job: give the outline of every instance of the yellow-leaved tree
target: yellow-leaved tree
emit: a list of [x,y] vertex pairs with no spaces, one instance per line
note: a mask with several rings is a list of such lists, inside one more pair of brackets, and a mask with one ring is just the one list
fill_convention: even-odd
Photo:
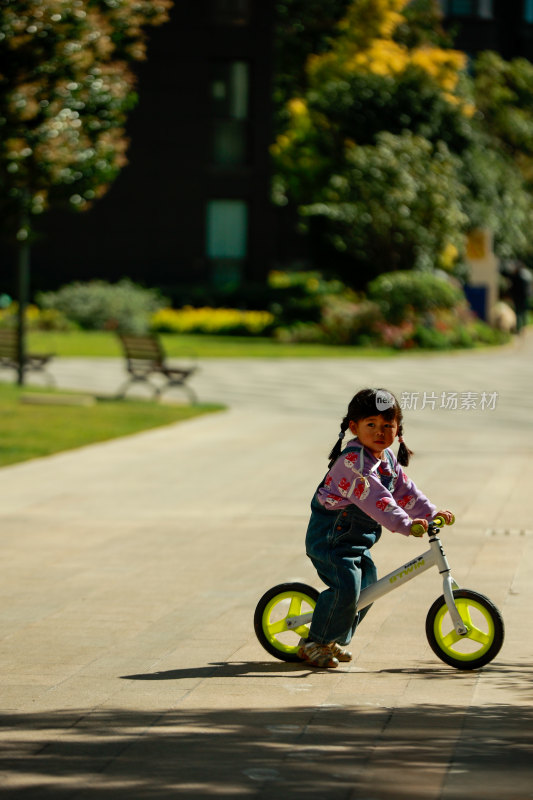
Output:
[[[460,182],[458,156],[470,145],[473,136],[472,121],[474,107],[466,90],[465,53],[424,40],[410,46],[398,33],[406,28],[406,0],[351,0],[329,52],[307,58],[307,91],[288,103],[289,122],[272,147],[277,169],[273,195],[279,204],[296,203],[304,219],[321,219],[321,225],[335,248],[351,256],[366,278],[387,269],[433,266],[460,254],[468,221],[463,208],[465,191]],[[387,208],[387,198],[394,198]]]

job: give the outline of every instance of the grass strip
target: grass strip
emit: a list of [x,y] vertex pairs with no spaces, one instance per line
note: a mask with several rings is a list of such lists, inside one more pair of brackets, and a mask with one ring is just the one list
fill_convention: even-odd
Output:
[[[325,358],[338,357],[381,358],[399,354],[397,350],[390,348],[371,348],[314,344],[284,344],[268,338],[252,337],[170,334],[162,334],[160,338],[168,356],[174,358],[187,358],[191,356],[198,358],[251,358],[255,357],[270,358]],[[28,341],[30,352],[51,352],[63,357],[122,357],[121,346],[117,336],[111,332],[99,331],[71,331],[67,332],[45,331],[30,331]]]
[[[42,395],[43,389],[23,388],[11,385],[0,384],[0,467],[99,442],[182,421],[201,415],[221,410],[223,406],[210,404],[186,405],[170,405],[147,401],[102,399],[89,406],[21,403],[21,394],[37,391]],[[57,392],[58,398],[66,394]],[[57,393],[50,392],[51,398]]]

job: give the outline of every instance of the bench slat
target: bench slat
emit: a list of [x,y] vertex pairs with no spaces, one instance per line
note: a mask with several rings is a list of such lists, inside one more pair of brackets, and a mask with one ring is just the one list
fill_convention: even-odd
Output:
[[[124,396],[129,385],[135,381],[144,381],[152,385],[149,379],[151,375],[161,375],[167,379],[166,388],[173,386],[179,386],[186,390],[195,403],[196,397],[192,389],[185,385],[186,380],[196,371],[196,367],[187,367],[171,366],[166,363],[166,356],[158,338],[153,335],[140,336],[126,335],[119,335],[127,364],[127,370],[131,377],[119,396]],[[163,389],[159,387],[154,387],[154,392],[159,395]]]
[[[19,364],[18,341],[18,335],[16,329],[0,329],[0,367],[18,369]],[[24,363],[24,370],[38,370],[43,371],[45,366],[54,357],[54,353],[38,353],[26,352]],[[50,375],[48,375],[48,381],[53,382]]]

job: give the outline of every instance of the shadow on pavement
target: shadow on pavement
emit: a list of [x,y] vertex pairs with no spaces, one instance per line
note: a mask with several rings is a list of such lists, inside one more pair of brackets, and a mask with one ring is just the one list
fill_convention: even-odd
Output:
[[288,707],[284,709],[246,709],[143,711],[111,709],[4,715],[1,721],[3,747],[0,763],[3,798],[85,798],[93,800],[108,798],[181,798],[206,800],[214,797],[337,800],[439,798],[443,800],[502,800],[522,800],[531,797],[531,747],[533,743],[533,709],[525,706],[489,706],[465,708],[426,704],[408,708],[364,707],[364,696],[353,699],[362,705],[349,707]]
[[278,677],[282,674],[292,673],[293,677],[299,678],[304,677],[309,673],[301,662],[296,663],[276,662],[213,662],[206,666],[137,674],[120,676],[124,679],[133,680],[177,680],[195,678],[202,679],[212,677],[250,677],[265,676]]
[[[533,700],[533,666],[528,664],[516,664],[497,661],[482,668],[484,673],[490,673],[492,677],[492,683],[499,688],[503,688],[523,694],[524,699]],[[450,676],[455,674],[457,677],[475,674],[466,670],[459,672],[453,668],[442,665],[435,668],[426,667],[420,668],[405,668],[383,669],[376,671],[380,674],[403,674],[409,676],[416,676],[430,680],[441,680],[444,674]],[[494,680],[495,677],[502,680]]]
[[[205,666],[135,674],[120,676],[125,680],[148,681],[178,681],[186,679],[231,678],[247,678],[267,677],[278,678],[282,675],[297,680],[318,672],[313,668],[306,669],[302,662],[288,663],[279,661],[265,662],[213,662]],[[499,687],[523,693],[526,700],[533,700],[533,666],[526,664],[516,664],[497,661],[484,667],[483,672],[491,674],[493,682]],[[437,662],[435,666],[429,666],[372,670],[368,674],[396,675],[401,674],[426,680],[442,681],[444,676],[453,676],[457,680],[471,677],[473,673],[467,670],[461,671]],[[347,666],[341,665],[340,671],[354,671]],[[356,669],[358,676],[366,674],[362,669]]]

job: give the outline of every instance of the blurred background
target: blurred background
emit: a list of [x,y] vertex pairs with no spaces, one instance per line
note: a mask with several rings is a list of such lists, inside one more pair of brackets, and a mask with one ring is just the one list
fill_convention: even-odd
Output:
[[[532,253],[533,103],[533,2],[493,0],[185,0],[152,0],[133,13],[130,2],[26,0],[1,8],[0,102],[2,198],[0,304],[7,310],[12,298],[35,304],[33,325],[51,328],[63,313],[73,324],[85,326],[74,306],[86,305],[87,293],[69,302],[56,291],[65,285],[98,281],[133,289],[125,303],[134,305],[133,284],[157,291],[167,314],[143,323],[159,331],[205,330],[200,321],[169,314],[185,307],[263,312],[263,317],[211,324],[211,331],[276,336],[278,340],[404,346],[460,346],[501,340],[500,333],[518,332],[527,321]],[[118,327],[126,323],[106,311],[101,326]],[[409,311],[391,315],[387,292]],[[0,321],[8,326],[17,310],[13,304]]]

